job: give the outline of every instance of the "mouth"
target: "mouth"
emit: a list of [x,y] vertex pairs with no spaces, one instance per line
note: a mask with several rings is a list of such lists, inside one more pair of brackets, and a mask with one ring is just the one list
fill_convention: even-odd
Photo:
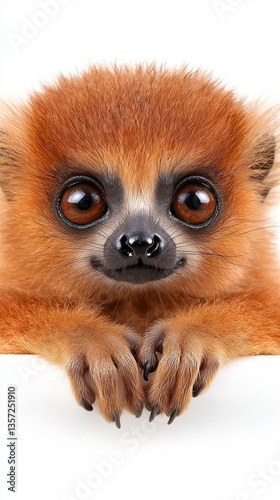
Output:
[[99,259],[91,258],[91,264],[94,269],[96,269],[112,280],[120,282],[127,282],[133,284],[142,284],[153,281],[158,281],[166,278],[178,270],[179,268],[184,266],[186,261],[184,258],[179,259],[176,263],[174,267],[170,268],[163,268],[156,266],[148,265],[144,263],[141,258],[139,258],[137,264],[129,265],[115,269],[111,269],[104,267]]

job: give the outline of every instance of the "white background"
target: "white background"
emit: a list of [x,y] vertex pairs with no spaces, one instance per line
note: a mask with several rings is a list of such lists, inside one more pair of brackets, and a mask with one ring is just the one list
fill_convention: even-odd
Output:
[[[48,0],[1,0],[1,74],[0,91],[2,95],[21,95],[27,90],[35,87],[38,82],[53,79],[60,71],[67,72],[82,68],[91,63],[132,63],[144,61],[166,63],[170,66],[189,64],[191,68],[202,67],[213,72],[215,76],[246,95],[279,101],[279,72],[280,8],[278,0],[93,0],[55,0],[58,6],[56,15],[44,15],[42,5]],[[15,35],[26,41],[15,42]],[[45,25],[38,29],[40,23]]]
[[[238,361],[220,373],[208,393],[193,401],[187,413],[168,427],[164,418],[158,418],[155,425],[147,426],[147,413],[138,421],[128,414],[123,418],[121,431],[103,422],[97,413],[86,413],[75,404],[64,376],[60,371],[36,364],[36,358],[19,356],[10,357],[0,356],[0,498],[6,500],[16,495],[6,492],[6,384],[17,383],[19,396],[18,429],[18,463],[19,477],[17,497],[21,500],[74,500],[87,499],[108,500],[114,497],[135,500],[159,496],[164,500],[175,498],[197,500],[279,500],[280,494],[280,357],[268,357]],[[280,0],[110,0],[51,0],[57,4],[46,14],[46,0],[1,0],[0,8],[0,95],[4,97],[24,97],[28,91],[39,86],[41,81],[52,81],[59,72],[74,72],[92,63],[134,63],[144,61],[164,63],[171,67],[188,64],[190,68],[202,67],[213,72],[214,76],[250,99],[259,98],[270,103],[280,103]],[[106,477],[96,470],[101,463],[109,460],[115,449],[119,454],[121,464],[109,467]],[[77,485],[88,482],[90,473],[101,485],[77,491]]]

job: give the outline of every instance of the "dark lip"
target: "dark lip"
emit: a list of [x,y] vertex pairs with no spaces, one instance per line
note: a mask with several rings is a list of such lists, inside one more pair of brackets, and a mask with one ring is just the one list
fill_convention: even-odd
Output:
[[165,269],[157,266],[147,265],[143,263],[140,258],[137,264],[125,266],[120,268],[113,269],[109,269],[103,266],[101,262],[97,259],[92,259],[91,263],[94,268],[101,272],[106,276],[115,281],[121,282],[125,282],[133,284],[142,284],[147,283],[153,281],[158,281],[168,277],[172,274],[179,268],[185,265],[186,260],[184,258],[180,258],[176,263],[174,267]]

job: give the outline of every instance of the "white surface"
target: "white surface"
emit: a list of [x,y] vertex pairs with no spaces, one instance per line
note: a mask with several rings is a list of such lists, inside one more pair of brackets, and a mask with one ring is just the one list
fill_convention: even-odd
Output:
[[[278,500],[280,495],[280,357],[270,356],[238,360],[220,371],[208,392],[193,400],[187,412],[168,427],[166,417],[160,416],[152,423],[147,422],[149,414],[146,410],[139,420],[128,414],[123,415],[121,430],[103,420],[96,410],[90,413],[76,405],[63,372],[32,356],[15,356],[1,355],[0,360],[0,499],[5,500],[16,497],[21,500],[79,500],[86,499],[107,500],[118,497],[124,500],[142,500],[148,498],[206,500]],[[15,494],[8,492],[4,477],[7,469],[7,404],[6,399],[7,387],[12,384],[17,385],[18,401],[17,426],[18,444],[18,489]]]

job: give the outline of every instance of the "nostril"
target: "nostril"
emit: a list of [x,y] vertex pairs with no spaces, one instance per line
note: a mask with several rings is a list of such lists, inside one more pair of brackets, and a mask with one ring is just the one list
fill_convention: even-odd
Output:
[[116,249],[121,253],[129,257],[135,256],[134,255],[134,251],[132,247],[128,244],[128,240],[126,235],[123,235],[117,240],[116,245]]
[[154,257],[160,253],[162,251],[163,247],[163,241],[158,235],[154,235],[153,241],[151,245],[148,248],[146,254],[148,258]]

